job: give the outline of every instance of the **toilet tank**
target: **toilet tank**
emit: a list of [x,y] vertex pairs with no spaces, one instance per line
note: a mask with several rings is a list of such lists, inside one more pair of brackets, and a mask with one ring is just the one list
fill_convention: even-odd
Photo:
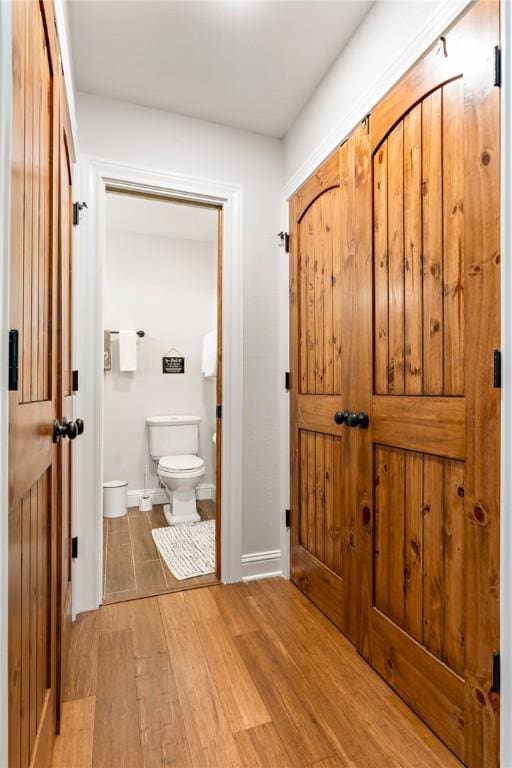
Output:
[[159,459],[165,456],[190,454],[197,455],[198,451],[199,426],[200,417],[191,415],[165,415],[148,417],[146,421],[148,428],[150,456],[154,459]]

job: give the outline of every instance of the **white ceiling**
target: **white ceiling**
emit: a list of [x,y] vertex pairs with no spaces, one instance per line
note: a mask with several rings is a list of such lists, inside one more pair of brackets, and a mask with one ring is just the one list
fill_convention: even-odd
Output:
[[302,0],[298,1],[254,0],[175,0],[164,2],[153,0],[116,0],[112,1],[68,0],[72,56],[77,90],[212,121],[277,137],[283,137],[373,3],[366,0]]
[[217,229],[218,215],[215,209],[175,203],[164,200],[149,199],[134,195],[110,193],[107,196],[106,225],[108,230],[112,230],[157,236],[182,240],[193,240],[213,243],[217,242]]

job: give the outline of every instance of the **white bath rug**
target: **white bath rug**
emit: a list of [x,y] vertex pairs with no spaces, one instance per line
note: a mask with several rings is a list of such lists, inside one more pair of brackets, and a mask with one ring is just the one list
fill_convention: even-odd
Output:
[[180,580],[186,579],[215,572],[215,519],[196,523],[171,526],[151,530],[153,537],[163,559],[174,576]]

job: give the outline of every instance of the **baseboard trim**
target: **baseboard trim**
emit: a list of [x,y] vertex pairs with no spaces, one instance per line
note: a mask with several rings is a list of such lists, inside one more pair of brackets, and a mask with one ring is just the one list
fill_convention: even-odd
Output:
[[278,576],[282,576],[281,550],[267,551],[242,555],[241,562],[241,567],[242,581],[250,581],[274,577]]
[[[215,500],[215,484],[204,483],[198,485],[196,491],[196,496],[198,500]],[[148,489],[148,494],[151,498],[153,505],[168,503],[168,498],[166,493],[163,489],[157,488],[159,489]],[[138,506],[140,496],[145,492],[142,490],[129,490],[127,495],[128,499],[127,503],[129,508]]]

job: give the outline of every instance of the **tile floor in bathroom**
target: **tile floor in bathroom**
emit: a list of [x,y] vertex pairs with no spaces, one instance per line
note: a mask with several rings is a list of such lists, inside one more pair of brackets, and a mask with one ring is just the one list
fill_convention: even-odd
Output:
[[[151,512],[140,512],[137,507],[129,508],[127,516],[117,518],[104,519],[104,564],[103,603],[114,603],[143,596],[159,594],[199,586],[207,586],[218,582],[215,574],[206,575],[184,580],[177,580],[171,573],[162,559],[152,537],[151,529],[167,526],[161,505],[156,505]],[[215,502],[203,500],[198,502],[198,511],[202,520],[215,519]]]

